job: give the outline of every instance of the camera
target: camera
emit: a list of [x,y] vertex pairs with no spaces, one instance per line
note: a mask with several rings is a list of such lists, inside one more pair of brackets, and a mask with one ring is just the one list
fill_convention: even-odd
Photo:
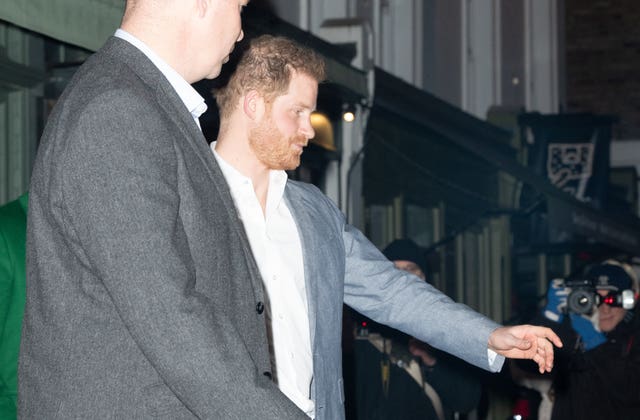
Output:
[[567,307],[569,312],[573,312],[579,314],[588,314],[592,312],[595,307],[599,305],[600,296],[596,291],[592,280],[578,279],[576,280],[565,280],[564,286],[571,289],[567,298]]
[[570,289],[567,299],[567,308],[569,312],[580,314],[588,314],[592,313],[594,309],[604,303],[610,306],[621,307],[628,310],[633,308],[635,304],[634,292],[631,290],[615,291],[611,291],[604,297],[597,293],[596,281],[587,279],[564,280],[564,286]]

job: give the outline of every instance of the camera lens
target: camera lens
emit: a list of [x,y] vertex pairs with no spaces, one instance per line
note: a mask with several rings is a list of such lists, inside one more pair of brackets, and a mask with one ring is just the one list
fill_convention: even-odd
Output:
[[582,314],[587,314],[592,312],[596,302],[594,293],[586,290],[577,289],[573,291],[569,294],[567,303],[569,310],[575,313]]

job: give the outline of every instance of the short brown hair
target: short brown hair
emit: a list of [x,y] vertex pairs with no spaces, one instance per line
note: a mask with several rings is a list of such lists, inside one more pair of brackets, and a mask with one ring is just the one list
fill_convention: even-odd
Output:
[[214,92],[220,112],[221,118],[228,116],[236,105],[237,100],[249,90],[258,90],[268,101],[283,93],[288,89],[292,71],[303,73],[320,82],[325,79],[325,66],[324,61],[316,52],[289,39],[270,35],[262,35],[250,41],[249,48],[244,52],[227,84]]

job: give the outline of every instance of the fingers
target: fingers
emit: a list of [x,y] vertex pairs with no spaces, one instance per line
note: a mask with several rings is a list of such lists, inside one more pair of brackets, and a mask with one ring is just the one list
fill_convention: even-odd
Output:
[[547,328],[547,333],[545,336],[545,338],[551,341],[555,346],[560,348],[563,347],[563,344],[559,337],[554,333],[551,329]]
[[538,364],[540,373],[549,372],[551,371],[553,367],[554,353],[553,348],[551,343],[544,338],[540,338],[538,341],[538,347],[537,345],[536,353],[533,360]]
[[563,347],[563,343],[553,330],[549,328],[545,327],[534,326],[532,331],[537,337],[547,339],[557,347]]
[[539,371],[542,375],[545,371],[546,367],[546,361],[544,357],[539,354],[537,354],[531,359],[538,365]]
[[540,373],[550,372],[553,368],[554,356],[554,351],[553,344],[562,348],[562,343],[558,336],[550,329],[545,327],[531,327],[525,335],[519,342],[517,346],[521,351],[530,354],[525,358],[530,358],[538,365]]

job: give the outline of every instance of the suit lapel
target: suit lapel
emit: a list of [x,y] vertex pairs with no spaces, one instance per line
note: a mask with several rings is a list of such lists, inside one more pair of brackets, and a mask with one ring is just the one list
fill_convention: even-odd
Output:
[[287,182],[285,193],[285,197],[286,203],[295,221],[300,238],[302,249],[306,295],[307,295],[309,324],[312,350],[315,346],[317,303],[318,292],[317,288],[318,284],[316,279],[321,278],[319,271],[321,267],[312,256],[312,252],[315,243],[322,233],[317,231],[314,221],[320,219],[316,208],[300,188],[291,182]]

